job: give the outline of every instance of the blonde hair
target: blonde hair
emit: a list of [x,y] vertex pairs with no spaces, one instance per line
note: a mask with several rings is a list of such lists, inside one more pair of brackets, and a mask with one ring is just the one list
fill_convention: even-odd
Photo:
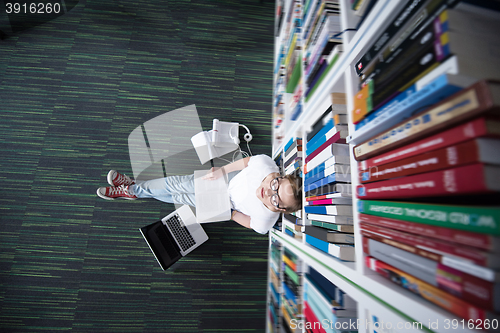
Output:
[[297,211],[301,209],[302,207],[302,178],[294,174],[290,174],[283,177],[284,179],[288,179],[291,185],[292,190],[295,201],[294,205],[291,206],[286,208],[286,212],[288,213],[292,213]]

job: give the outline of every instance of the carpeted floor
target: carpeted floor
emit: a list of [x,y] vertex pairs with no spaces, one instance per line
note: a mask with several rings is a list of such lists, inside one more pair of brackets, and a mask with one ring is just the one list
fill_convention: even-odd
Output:
[[137,229],[168,214],[174,206],[153,200],[105,201],[95,195],[96,188],[106,184],[105,176],[111,167],[131,175],[127,144],[129,132],[145,121],[180,107],[196,104],[204,129],[209,129],[213,118],[244,123],[253,132],[252,153],[270,153],[274,3],[255,0],[177,0],[171,1],[81,0],[73,10],[55,20],[0,40],[0,182],[0,332],[7,332],[264,332],[265,314],[268,238],[230,222],[207,225],[209,241],[168,271],[161,271]]

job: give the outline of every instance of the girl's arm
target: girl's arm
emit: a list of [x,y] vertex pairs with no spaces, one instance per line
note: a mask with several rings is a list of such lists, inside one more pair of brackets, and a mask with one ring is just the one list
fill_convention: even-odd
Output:
[[238,171],[243,169],[247,167],[250,159],[250,157],[246,157],[244,158],[236,161],[226,165],[221,168],[212,168],[210,173],[208,173],[202,178],[205,179],[214,180],[219,178],[225,173],[227,174],[234,171]]
[[251,228],[250,225],[250,217],[242,213],[235,210],[232,214],[231,219],[234,221],[247,228]]

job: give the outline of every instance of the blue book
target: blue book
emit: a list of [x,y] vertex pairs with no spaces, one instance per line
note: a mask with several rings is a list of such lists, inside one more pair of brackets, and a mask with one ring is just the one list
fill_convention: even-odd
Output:
[[[315,151],[317,149],[332,137],[337,133],[332,131],[333,127],[328,131],[321,137],[317,138],[317,140],[309,146],[309,148],[308,149],[306,145],[306,154],[308,155]],[[330,132],[331,130],[331,134]]]
[[292,231],[285,227],[285,233],[291,236],[292,237],[296,236],[295,235]]
[[331,215],[335,215],[352,216],[352,205],[312,205],[308,206],[303,207],[305,208],[306,213],[314,214]]
[[291,120],[294,121],[299,117],[302,112],[302,103],[301,105],[300,101],[293,111],[291,115]]
[[286,152],[291,145],[298,139],[300,139],[296,137],[292,137],[287,143],[285,146],[284,151]]
[[[312,137],[310,141],[307,142],[306,147],[306,153],[308,156],[311,152],[309,148],[310,147],[314,145],[319,141],[317,140],[323,140],[326,133],[328,133],[334,126],[334,122],[332,117],[330,117],[330,118],[327,122],[317,134]],[[325,142],[324,140],[320,145]]]
[[322,171],[325,170],[326,166],[325,162],[322,163],[312,170],[305,175],[304,180],[306,180],[316,175]]
[[284,294],[285,298],[287,299],[296,305],[297,301],[297,297],[296,296],[288,286],[284,283],[282,283]]
[[[377,110],[368,116],[362,121],[355,126],[356,130],[352,135],[349,143],[354,144],[358,144],[367,140],[398,124],[399,123],[430,106],[442,100],[456,92],[474,83],[473,79],[458,75],[447,74],[446,71],[452,71],[457,61],[454,56],[447,60],[423,78]],[[422,82],[427,81],[430,75],[437,77],[424,86]]]
[[309,267],[309,273],[305,275],[309,277],[310,282],[314,284],[317,289],[323,293],[325,298],[333,300],[335,300],[336,291],[337,287],[329,280],[320,273],[315,270],[311,267]]
[[342,260],[353,261],[355,260],[354,245],[335,244],[326,242],[306,234],[306,238],[305,239],[307,243],[316,248],[324,252],[329,254]]
[[305,185],[304,186],[304,191],[307,192],[328,184],[336,182],[350,182],[351,180],[351,175],[349,174],[331,173],[333,174],[328,175],[325,177],[312,183]]

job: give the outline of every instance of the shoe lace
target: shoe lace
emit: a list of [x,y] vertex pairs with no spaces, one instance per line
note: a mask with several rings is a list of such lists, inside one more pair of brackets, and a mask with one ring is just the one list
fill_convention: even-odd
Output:
[[115,181],[117,183],[123,183],[127,182],[129,177],[128,177],[125,175],[119,174],[118,172],[118,175]]
[[128,189],[123,185],[122,185],[115,187],[111,187],[110,192],[110,196],[119,195],[131,195],[128,193]]

